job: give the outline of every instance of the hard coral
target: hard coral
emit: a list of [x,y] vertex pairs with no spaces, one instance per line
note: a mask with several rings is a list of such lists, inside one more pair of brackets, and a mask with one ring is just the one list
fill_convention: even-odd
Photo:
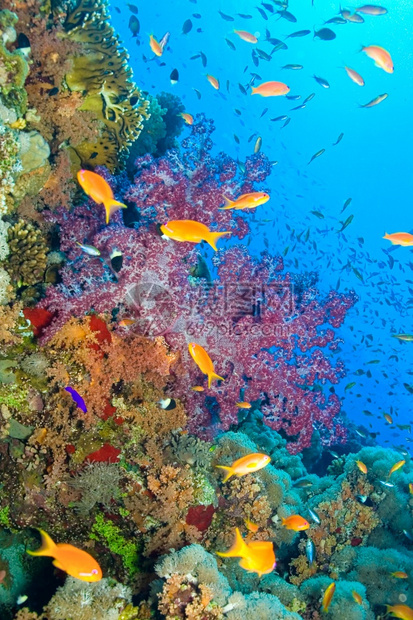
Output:
[[20,219],[17,223],[9,227],[8,232],[8,241],[10,252],[7,262],[5,266],[14,282],[19,286],[26,285],[35,284],[42,281],[46,266],[48,247],[41,232],[32,225]]
[[139,90],[131,80],[132,72],[127,62],[128,56],[125,50],[121,48],[112,28],[109,23],[106,0],[79,0],[72,10],[68,12],[64,25],[67,35],[70,40],[81,44],[83,54],[73,59],[73,67],[66,75],[66,82],[71,91],[87,93],[80,110],[91,111],[103,124],[101,135],[97,142],[85,141],[76,147],[75,152],[82,165],[104,165],[113,171],[118,169],[126,155],[130,144],[138,138],[144,119],[148,117],[148,102],[144,100]]

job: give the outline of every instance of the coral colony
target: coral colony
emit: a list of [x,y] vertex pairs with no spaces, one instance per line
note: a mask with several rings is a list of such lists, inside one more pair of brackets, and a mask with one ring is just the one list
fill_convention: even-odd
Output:
[[[213,154],[213,120],[196,114],[184,140],[177,139],[184,124],[180,99],[166,93],[146,99],[133,82],[126,55],[110,25],[105,1],[54,2],[9,0],[0,12],[0,303],[0,615],[3,620],[140,620],[152,618],[200,620],[261,618],[371,620],[411,608],[413,569],[412,466],[408,456],[372,445],[371,438],[357,436],[345,420],[335,388],[347,371],[336,355],[341,340],[337,332],[357,299],[355,293],[319,293],[316,273],[288,274],[281,258],[266,250],[254,255],[248,248],[253,231],[242,209],[222,209],[224,198],[265,191],[272,164],[262,152],[247,157],[243,170],[226,153]],[[217,242],[217,251],[188,237],[186,243],[164,238],[159,227],[177,219],[203,223],[209,233],[226,232]],[[105,222],[105,209],[96,197],[98,192],[111,192],[127,208],[112,209]],[[86,187],[75,182],[80,169],[96,172]]]

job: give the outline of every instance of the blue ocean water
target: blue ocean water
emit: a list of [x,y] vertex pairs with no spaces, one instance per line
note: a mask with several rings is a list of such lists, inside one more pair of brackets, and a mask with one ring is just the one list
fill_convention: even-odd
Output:
[[[413,286],[413,258],[411,249],[393,246],[382,238],[385,232],[413,231],[409,202],[413,193],[413,126],[411,122],[413,5],[409,0],[389,0],[384,3],[389,13],[381,16],[364,15],[364,23],[326,24],[338,35],[331,42],[313,38],[313,29],[319,30],[329,18],[339,15],[340,3],[328,0],[289,0],[288,9],[296,19],[295,24],[277,14],[281,7],[271,1],[263,4],[248,1],[184,0],[172,4],[166,0],[138,4],[139,33],[133,37],[128,25],[131,13],[126,3],[112,0],[111,13],[114,26],[129,53],[135,81],[142,90],[154,94],[164,90],[178,94],[190,114],[205,113],[216,124],[215,148],[242,162],[252,153],[258,135],[262,138],[262,151],[276,164],[263,189],[268,190],[272,199],[253,213],[244,214],[253,222],[250,250],[257,254],[267,246],[273,254],[283,254],[286,268],[291,272],[318,271],[320,290],[355,290],[360,299],[337,334],[344,340],[336,354],[347,363],[347,376],[337,388],[347,416],[360,428],[378,433],[377,442],[410,448],[411,431],[394,425],[410,425],[413,417],[412,396],[404,385],[413,383],[409,342],[399,342],[392,334],[412,332]],[[272,80],[283,81],[299,99],[250,97],[252,73],[259,74],[256,83]],[[391,52],[395,68],[393,75],[382,71],[360,49],[367,45],[380,45]],[[274,46],[266,41],[266,31],[289,46],[254,65],[251,52],[255,47],[270,54]],[[149,34],[159,39],[170,31],[169,45],[161,58],[155,58],[149,47]],[[366,83],[362,88],[351,81],[344,69],[345,64],[362,75]],[[238,38],[233,29],[247,30],[258,37],[255,46]],[[389,98],[373,108],[359,107],[385,92]],[[206,79],[207,72],[220,80],[220,91],[215,91]],[[312,31],[308,36],[297,38],[287,36],[304,28]],[[169,75],[174,68],[179,72],[179,82],[172,86]],[[292,110],[314,92],[315,96],[303,109]],[[338,232],[349,215],[355,218],[342,234]],[[314,74],[328,81],[330,88],[324,88],[315,81]],[[310,230],[308,241],[297,241],[296,234]],[[287,125],[270,119],[285,115],[291,118]],[[301,70],[281,69],[286,64],[304,65]],[[182,32],[186,19],[193,25],[187,35]],[[309,164],[311,157],[322,148],[326,152]],[[387,424],[382,415],[391,414],[394,424]],[[206,68],[198,53],[206,54]],[[352,202],[340,213],[347,198]],[[354,381],[356,385],[346,390],[345,386]],[[342,141],[333,146],[343,132]]]

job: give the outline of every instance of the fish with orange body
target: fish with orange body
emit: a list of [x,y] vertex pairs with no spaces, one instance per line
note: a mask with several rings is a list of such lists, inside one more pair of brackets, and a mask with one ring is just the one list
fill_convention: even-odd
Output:
[[192,125],[194,120],[192,115],[188,113],[180,113],[180,115],[183,119],[188,125]]
[[159,57],[162,56],[163,50],[163,46],[157,41],[153,35],[150,35],[150,39],[149,42],[151,49],[155,55]]
[[88,582],[96,582],[102,580],[102,571],[96,560],[88,553],[70,544],[62,543],[55,543],[47,533],[39,529],[42,539],[42,546],[36,551],[27,551],[27,553],[33,556],[46,556],[54,558],[53,565],[62,570],[72,577]]
[[264,192],[254,192],[250,193],[244,194],[233,200],[232,200],[223,195],[225,202],[225,206],[220,208],[220,210],[230,210],[228,209],[241,210],[255,208],[260,205],[264,204],[271,198],[268,194]]
[[295,531],[303,531],[309,529],[310,525],[304,518],[299,515],[292,515],[286,518],[282,518],[282,525],[287,529]]
[[353,598],[357,604],[361,605],[363,604],[363,600],[361,595],[357,592],[354,590],[352,590],[352,594]]
[[391,614],[392,616],[401,620],[413,620],[413,609],[406,605],[400,604],[395,605],[387,605],[387,614]]
[[213,379],[226,381],[224,378],[215,373],[213,363],[210,357],[203,347],[196,343],[192,342],[188,344],[188,349],[191,356],[196,364],[199,368],[203,374],[207,375],[208,379],[208,386],[210,389]]
[[346,66],[344,68],[347,74],[353,82],[360,86],[364,86],[365,84],[364,80],[361,75],[354,70]]
[[202,241],[206,241],[216,252],[217,250],[216,243],[219,238],[226,235],[231,234],[230,231],[217,232],[213,232],[205,225],[199,222],[192,220],[172,220],[160,226],[163,235],[176,241],[183,242],[199,243]]
[[406,572],[402,571],[395,571],[391,573],[391,575],[392,577],[400,579],[406,579],[408,578],[408,574]]
[[227,472],[223,482],[225,482],[234,475],[238,477],[241,477],[250,473],[253,473],[265,467],[270,463],[271,459],[268,455],[260,453],[251,453],[237,460],[230,466],[225,466],[217,465],[216,467],[224,470]]
[[392,59],[390,54],[387,50],[380,46],[374,45],[362,47],[362,51],[366,53],[367,56],[371,58],[375,61],[375,65],[383,70],[388,73],[394,73],[394,67]]
[[269,541],[253,541],[246,543],[242,537],[238,528],[235,529],[235,540],[233,546],[226,552],[216,552],[221,557],[237,557],[241,558],[239,565],[249,572],[257,573],[260,578],[263,575],[271,573],[274,569],[276,565],[276,560],[274,550],[273,543]]
[[208,76],[206,76],[210,84],[217,90],[219,90],[220,86],[219,80],[213,76],[209,74],[206,75]]
[[285,84],[281,82],[275,81],[268,81],[270,82],[265,82],[256,87],[252,87],[251,95],[259,95],[263,97],[280,96],[285,95],[290,92],[290,88]]
[[383,238],[389,240],[394,245],[400,245],[406,247],[413,246],[413,235],[409,233],[403,232],[398,232],[390,234],[386,233]]
[[114,199],[114,195],[112,190],[107,182],[103,177],[96,173],[88,170],[80,170],[77,174],[77,179],[84,192],[98,204],[103,204],[106,212],[106,224],[108,224],[111,215],[118,210],[122,208],[126,208],[128,206]]
[[241,409],[249,409],[252,407],[251,403],[245,401],[241,401],[236,403],[236,406]]
[[241,39],[247,42],[255,44],[258,40],[256,36],[253,34],[247,31],[239,30],[234,30],[234,33],[238,35]]

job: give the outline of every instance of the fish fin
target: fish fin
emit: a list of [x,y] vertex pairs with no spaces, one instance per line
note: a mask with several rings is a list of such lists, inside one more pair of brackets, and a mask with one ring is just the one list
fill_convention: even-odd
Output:
[[257,88],[255,87],[251,87],[251,95],[253,95],[257,93]]
[[38,529],[41,535],[42,541],[42,545],[38,550],[34,551],[27,550],[27,553],[33,556],[53,556],[55,552],[56,545],[49,535],[45,531]]
[[251,568],[250,561],[246,558],[242,558],[239,563],[239,566],[246,570],[251,572]]
[[224,470],[225,472],[226,470],[226,474],[222,482],[226,482],[234,473],[233,468],[229,466],[221,466],[217,465],[216,467]]
[[109,222],[110,216],[114,213],[119,209],[123,208],[127,208],[127,205],[113,199],[110,199],[104,203],[104,205],[106,213],[106,224],[110,223]]
[[233,544],[231,548],[226,552],[216,552],[218,556],[225,557],[241,557],[245,555],[246,545],[242,537],[238,528],[235,528],[235,539]]
[[61,570],[65,571],[65,569],[61,563],[56,559],[52,561],[52,563],[55,567]]
[[222,377],[213,372],[212,371],[209,375],[208,373],[208,386],[210,389],[212,381],[212,380],[216,379],[217,380],[221,380],[225,381],[226,380]]
[[216,252],[217,250],[216,243],[219,238],[225,235],[230,234],[231,234],[231,231],[225,231],[223,232],[211,232],[207,235],[206,236],[205,240]]
[[223,197],[223,198],[225,202],[225,206],[224,207],[220,207],[219,210],[225,210],[230,209],[233,207],[234,203],[235,202],[225,196],[224,194]]

